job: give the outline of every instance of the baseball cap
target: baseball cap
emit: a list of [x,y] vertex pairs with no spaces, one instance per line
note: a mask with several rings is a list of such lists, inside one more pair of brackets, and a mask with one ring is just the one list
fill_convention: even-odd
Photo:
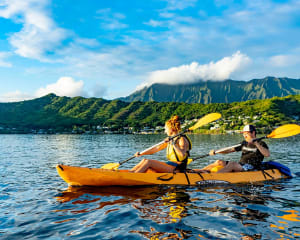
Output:
[[252,125],[245,125],[242,131],[243,132],[251,132],[255,131],[256,133],[256,128]]

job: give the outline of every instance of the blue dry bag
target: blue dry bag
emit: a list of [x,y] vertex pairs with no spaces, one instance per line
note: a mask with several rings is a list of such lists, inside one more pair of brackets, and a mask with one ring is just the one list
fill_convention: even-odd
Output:
[[269,161],[267,162],[263,162],[263,165],[265,169],[273,169],[275,168],[279,170],[279,171],[287,176],[292,178],[292,174],[289,168],[286,166],[280,163],[273,161]]

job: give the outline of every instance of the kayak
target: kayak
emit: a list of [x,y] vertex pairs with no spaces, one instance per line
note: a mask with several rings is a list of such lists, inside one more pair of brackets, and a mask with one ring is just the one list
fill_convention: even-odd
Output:
[[157,173],[153,172],[145,173],[133,173],[128,170],[111,170],[96,168],[91,168],[71,166],[58,164],[56,167],[58,173],[63,180],[68,183],[69,186],[135,186],[158,185],[203,185],[226,184],[249,183],[261,182],[261,181],[282,179],[291,177],[277,169],[273,169],[254,171],[222,173],[199,173],[191,171],[183,173]]

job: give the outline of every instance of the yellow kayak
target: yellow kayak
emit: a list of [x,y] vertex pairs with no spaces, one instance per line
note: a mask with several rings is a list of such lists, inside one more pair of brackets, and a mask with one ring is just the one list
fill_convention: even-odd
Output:
[[251,183],[269,180],[275,180],[289,177],[281,172],[277,169],[273,169],[261,171],[235,172],[227,173],[197,173],[192,171],[187,173],[132,173],[127,170],[111,170],[96,168],[92,168],[69,166],[60,164],[56,166],[59,176],[71,186],[128,186],[163,185],[202,185],[225,184],[247,183]]

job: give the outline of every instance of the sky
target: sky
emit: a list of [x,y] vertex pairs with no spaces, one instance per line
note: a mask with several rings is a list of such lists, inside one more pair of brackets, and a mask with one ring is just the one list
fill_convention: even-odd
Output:
[[155,83],[165,83],[172,84],[196,82],[200,79],[222,81],[228,79],[247,81],[256,78],[263,78],[267,76],[300,78],[299,68],[300,62],[300,0],[294,0],[172,0],[75,0],[0,0],[0,102],[20,101],[40,97],[50,93],[62,96],[78,96],[111,99],[127,96],[137,90]]

